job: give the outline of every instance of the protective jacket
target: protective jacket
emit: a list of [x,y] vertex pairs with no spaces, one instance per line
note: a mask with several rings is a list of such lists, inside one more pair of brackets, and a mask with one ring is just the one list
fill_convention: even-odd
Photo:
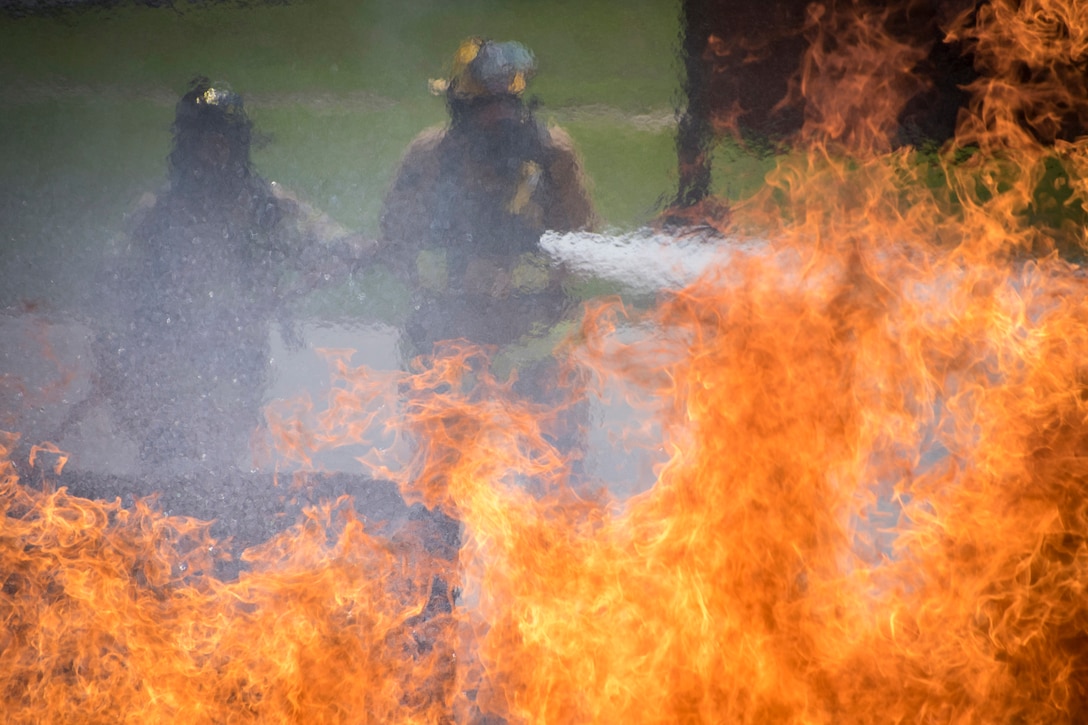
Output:
[[597,222],[570,135],[556,127],[546,128],[528,115],[512,133],[489,133],[469,128],[430,128],[419,135],[408,148],[383,206],[382,234],[394,263],[409,279],[416,291],[415,308],[407,324],[407,334],[419,352],[429,352],[432,342],[462,337],[477,343],[504,345],[544,331],[561,319],[567,307],[561,284],[563,270],[550,263],[540,251],[539,240],[545,230],[568,231],[593,228]]
[[326,276],[322,271],[338,241],[352,238],[345,229],[272,183],[254,177],[238,188],[237,198],[213,200],[168,189],[156,196],[146,195],[131,221],[131,230],[116,247],[97,313],[99,332],[94,342],[99,396],[109,400],[113,418],[138,446],[141,464],[157,470],[221,469],[250,463],[250,437],[257,427],[270,380],[270,332],[276,322],[289,338],[291,305]]

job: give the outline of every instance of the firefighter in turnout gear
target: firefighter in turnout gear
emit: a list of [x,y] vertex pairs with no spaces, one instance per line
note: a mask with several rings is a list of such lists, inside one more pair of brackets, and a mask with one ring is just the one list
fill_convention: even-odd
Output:
[[574,146],[566,131],[540,122],[522,95],[536,68],[533,54],[520,43],[471,38],[458,47],[449,78],[431,82],[431,91],[445,96],[450,118],[449,125],[425,130],[408,147],[385,200],[381,218],[382,237],[392,266],[402,271],[416,294],[405,333],[415,353],[430,353],[434,342],[462,337],[474,343],[503,346],[546,335],[568,314],[570,305],[562,289],[562,270],[550,263],[538,245],[543,231],[592,230],[597,222]]
[[275,323],[290,341],[292,304],[363,254],[367,245],[323,214],[256,174],[250,162],[251,124],[240,96],[223,86],[198,77],[176,105],[172,150],[168,159],[168,184],[159,194],[146,194],[130,221],[130,228],[111,252],[95,344],[97,394],[88,399],[107,398],[113,419],[136,444],[141,469],[160,473],[249,469],[250,437],[261,421],[260,413],[270,379],[270,334]]

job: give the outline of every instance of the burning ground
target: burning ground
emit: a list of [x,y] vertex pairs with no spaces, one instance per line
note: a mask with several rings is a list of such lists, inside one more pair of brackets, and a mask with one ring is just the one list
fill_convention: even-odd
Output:
[[[403,431],[421,444],[398,466],[374,457],[368,467],[398,481],[406,497],[449,512],[464,523],[464,543],[456,566],[404,535],[390,538],[360,520],[345,500],[316,508],[292,529],[244,554],[250,568],[228,582],[211,575],[216,548],[202,523],[21,485],[9,465],[5,476],[3,692],[13,722],[84,721],[477,721],[490,712],[513,721],[897,721],[1074,721],[1083,710],[1086,534],[1083,464],[1086,316],[1080,272],[1059,261],[970,270],[954,255],[919,262],[883,247],[866,261],[782,251],[735,260],[728,273],[679,292],[643,322],[657,332],[631,344],[609,334],[619,310],[607,306],[590,315],[578,354],[596,379],[624,379],[630,404],[660,424],[668,460],[647,492],[622,502],[568,476],[569,465],[546,442],[548,415],[507,397],[477,357],[452,356],[396,382],[336,359],[330,407],[297,415],[289,430],[307,430],[311,448],[358,444],[368,433],[364,413],[400,387]],[[443,580],[461,590],[456,608],[434,602],[433,582]]]
[[[635,412],[622,440],[660,450],[661,463],[635,496],[616,496],[552,443],[569,416],[514,397],[479,350],[454,344],[405,373],[359,369],[347,352],[330,355],[330,393],[317,405],[286,401],[267,411],[278,465],[297,470],[324,450],[357,450],[361,472],[395,483],[406,501],[444,512],[462,524],[459,550],[423,545],[412,525],[382,530],[340,499],[311,508],[297,524],[243,554],[247,568],[229,580],[213,575],[218,548],[202,522],[70,495],[3,469],[0,688],[10,722],[942,722],[1082,723],[1088,716],[1088,368],[1088,279],[1069,256],[1084,246],[1083,226],[1044,215],[1057,164],[1064,205],[1084,202],[1085,142],[1062,131],[1083,109],[1062,80],[1072,67],[1084,70],[1088,12],[1067,4],[993,2],[949,29],[968,40],[985,72],[953,144],[936,155],[890,146],[887,115],[913,52],[882,36],[879,13],[854,16],[849,46],[814,46],[801,75],[814,103],[807,129],[759,194],[732,209],[736,244],[728,259],[642,313],[597,302],[566,346],[571,397],[617,395]],[[844,99],[807,75],[826,68],[853,68],[859,82]]]

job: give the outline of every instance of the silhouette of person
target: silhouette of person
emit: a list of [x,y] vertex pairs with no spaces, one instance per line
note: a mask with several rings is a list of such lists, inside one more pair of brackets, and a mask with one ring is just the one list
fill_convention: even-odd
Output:
[[475,343],[505,345],[546,331],[563,318],[569,305],[561,285],[563,271],[548,262],[538,243],[545,230],[570,231],[594,228],[596,217],[572,140],[564,130],[541,123],[522,96],[536,66],[532,53],[520,43],[471,38],[458,47],[449,79],[432,82],[432,91],[445,94],[450,120],[448,126],[426,129],[410,143],[384,202],[381,219],[382,237],[391,255],[416,292],[412,312],[406,324],[406,336],[416,352],[429,353],[435,341],[463,337]]
[[167,189],[155,196],[145,195],[108,281],[95,348],[99,390],[110,400],[113,418],[139,445],[139,459],[144,468],[183,471],[247,467],[246,457],[269,380],[270,336],[272,322],[288,325],[291,304],[314,287],[316,280],[344,265],[337,254],[348,255],[362,246],[349,232],[254,172],[250,157],[252,126],[240,96],[226,87],[199,77],[177,103]]

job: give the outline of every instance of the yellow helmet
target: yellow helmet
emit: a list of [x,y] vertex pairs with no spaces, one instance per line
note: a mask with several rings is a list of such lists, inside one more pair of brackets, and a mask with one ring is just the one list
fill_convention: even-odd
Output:
[[500,43],[478,37],[472,37],[463,42],[455,52],[449,79],[432,80],[430,84],[432,92],[437,94],[446,93],[464,99],[503,95],[521,95],[536,69],[535,59],[531,51],[520,43],[512,41]]

